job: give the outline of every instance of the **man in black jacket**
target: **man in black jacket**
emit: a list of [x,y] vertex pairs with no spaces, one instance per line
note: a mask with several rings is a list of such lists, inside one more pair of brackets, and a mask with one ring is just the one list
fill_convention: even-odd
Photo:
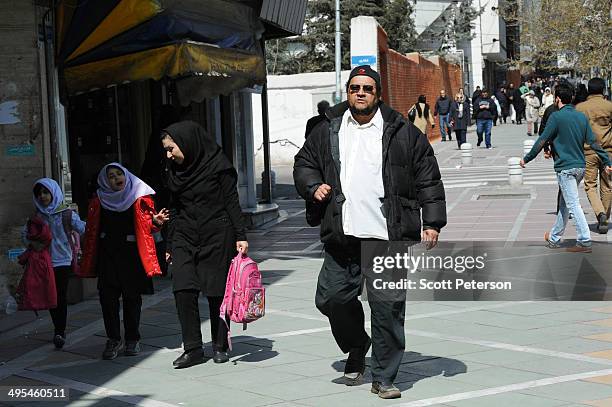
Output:
[[297,190],[306,201],[308,223],[313,226],[321,224],[321,239],[325,247],[325,259],[319,276],[315,301],[318,309],[329,318],[333,336],[342,351],[349,354],[345,369],[344,381],[348,386],[362,383],[368,349],[373,344],[371,369],[373,378],[372,391],[383,398],[396,398],[402,395],[393,384],[403,356],[405,347],[404,328],[405,296],[402,300],[369,301],[372,312],[372,339],[367,334],[364,327],[365,316],[359,298],[362,279],[360,243],[364,241],[424,241],[432,248],[437,242],[440,229],[446,225],[446,210],[445,195],[436,158],[427,138],[411,123],[380,101],[380,76],[368,66],[359,66],[351,72],[347,86],[348,100],[329,109],[327,113],[328,121],[318,124],[294,159],[294,179]]
[[474,111],[473,115],[476,120],[478,141],[476,146],[480,146],[483,140],[483,134],[487,150],[492,148],[491,141],[491,131],[494,117],[497,113],[497,108],[495,103],[489,96],[488,89],[483,89],[481,96],[475,101]]
[[442,141],[446,141],[447,135],[449,140],[452,140],[450,129],[450,118],[449,116],[452,100],[446,96],[445,90],[444,89],[440,91],[440,97],[437,99],[434,110],[434,116],[439,116],[440,134],[441,132]]

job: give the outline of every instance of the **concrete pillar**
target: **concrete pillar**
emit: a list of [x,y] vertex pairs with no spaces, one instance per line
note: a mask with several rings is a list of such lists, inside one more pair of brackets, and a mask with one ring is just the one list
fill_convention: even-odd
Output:
[[463,165],[467,165],[472,164],[472,145],[469,143],[463,143],[460,148],[461,150],[461,161]]
[[520,165],[521,158],[517,157],[512,157],[507,160],[508,167],[509,185],[522,185],[523,182],[522,169]]

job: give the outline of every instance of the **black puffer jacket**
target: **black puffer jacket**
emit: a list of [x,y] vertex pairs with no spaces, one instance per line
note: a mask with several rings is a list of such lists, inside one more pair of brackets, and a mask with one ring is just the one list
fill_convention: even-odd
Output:
[[[397,112],[382,103],[379,105],[384,120],[383,135],[383,180],[385,195],[382,202],[390,241],[421,241],[421,228],[439,230],[447,224],[445,194],[437,162],[428,140],[416,127]],[[336,246],[345,247],[348,243],[342,227],[342,205],[345,199],[340,182],[340,169],[338,135],[343,115],[348,108],[348,103],[344,102],[329,109],[326,115],[328,120],[317,125],[295,158],[293,175],[296,188],[299,193],[306,201],[308,223],[312,226],[321,225],[321,240],[327,247]],[[320,185],[325,183],[332,187],[331,199],[323,203],[314,202],[314,193]]]

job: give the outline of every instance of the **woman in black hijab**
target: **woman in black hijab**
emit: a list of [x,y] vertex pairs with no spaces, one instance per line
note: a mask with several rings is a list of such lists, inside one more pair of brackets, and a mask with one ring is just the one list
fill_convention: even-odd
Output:
[[181,121],[162,130],[162,141],[168,160],[167,184],[171,194],[171,215],[167,254],[177,309],[182,331],[184,352],[174,363],[175,368],[184,368],[204,362],[198,300],[201,291],[208,298],[214,363],[223,363],[229,360],[227,352],[227,328],[219,316],[221,303],[223,298],[229,266],[237,251],[248,252],[248,245],[237,192],[237,173],[213,138],[197,123],[190,121]]

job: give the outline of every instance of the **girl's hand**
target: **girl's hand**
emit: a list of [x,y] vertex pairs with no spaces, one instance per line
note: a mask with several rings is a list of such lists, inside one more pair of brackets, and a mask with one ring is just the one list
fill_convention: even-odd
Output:
[[248,253],[248,242],[246,241],[237,241],[236,244],[236,250],[241,253],[245,255]]
[[157,226],[161,226],[170,219],[169,212],[166,208],[162,209],[158,212],[158,213],[153,216],[153,223]]

